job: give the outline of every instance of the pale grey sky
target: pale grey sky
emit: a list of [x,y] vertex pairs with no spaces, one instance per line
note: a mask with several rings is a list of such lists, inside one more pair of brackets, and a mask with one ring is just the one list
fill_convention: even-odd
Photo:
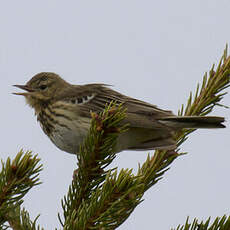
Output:
[[[18,1],[1,1],[0,10],[0,64],[1,88],[0,92],[3,106],[0,123],[1,129],[1,158],[5,159],[9,154],[12,158],[21,148],[39,153],[45,168],[41,175],[42,185],[32,190],[25,198],[25,207],[29,210],[33,217],[40,213],[39,223],[47,229],[52,229],[59,225],[56,212],[61,211],[61,199],[67,190],[72,178],[72,173],[76,166],[75,157],[61,151],[54,146],[41,130],[31,109],[25,105],[24,100],[11,94],[14,90],[12,84],[23,84],[35,74],[42,71],[55,71],[71,83],[80,84],[92,82],[102,82],[114,85],[114,89],[127,95],[141,99],[157,105],[162,108],[172,110],[176,113],[181,104],[186,102],[190,91],[195,89],[197,82],[201,81],[203,75],[221,56],[226,43],[230,43],[229,20],[230,4],[229,0],[196,0],[190,1],[178,0],[152,1],[122,0],[110,1],[106,0],[88,1],[71,0],[67,1],[41,0],[37,1],[22,0]],[[228,179],[230,173],[229,110],[218,107],[213,114],[227,117],[226,130],[201,130],[194,133],[181,148],[189,154],[177,159],[161,181],[144,195],[145,201],[139,205],[127,221],[118,230],[141,229],[169,229],[185,222],[187,215],[201,219],[229,214],[229,199],[230,187]],[[147,152],[121,152],[112,166],[137,168],[138,162],[143,162],[147,156]],[[224,103],[230,105],[230,96],[226,95]]]

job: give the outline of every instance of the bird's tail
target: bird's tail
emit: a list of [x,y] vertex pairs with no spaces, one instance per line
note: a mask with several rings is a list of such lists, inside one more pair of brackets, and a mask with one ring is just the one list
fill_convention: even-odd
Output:
[[193,129],[202,128],[225,128],[225,125],[221,124],[225,121],[224,117],[208,116],[168,116],[170,117],[165,117],[160,119],[160,122],[164,124],[173,128],[195,128]]

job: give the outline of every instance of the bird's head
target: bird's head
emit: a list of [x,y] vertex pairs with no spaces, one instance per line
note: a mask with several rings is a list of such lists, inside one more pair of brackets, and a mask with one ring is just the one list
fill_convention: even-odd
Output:
[[36,113],[40,111],[41,107],[47,104],[51,101],[54,100],[57,95],[69,85],[66,81],[65,81],[58,75],[54,73],[48,72],[43,72],[38,74],[37,74],[30,79],[25,85],[14,85],[14,86],[19,88],[25,90],[25,92],[19,93],[13,93],[16,95],[21,95],[25,97],[28,104],[35,109]]

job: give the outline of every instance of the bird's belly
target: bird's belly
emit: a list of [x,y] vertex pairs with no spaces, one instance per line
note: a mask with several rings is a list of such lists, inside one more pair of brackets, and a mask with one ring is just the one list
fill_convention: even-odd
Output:
[[80,121],[74,122],[65,123],[65,126],[60,126],[59,124],[55,124],[53,127],[52,131],[48,135],[42,124],[41,125],[41,126],[43,130],[54,144],[60,149],[66,152],[73,154],[77,154],[79,151],[80,146],[83,142],[88,133],[90,125],[90,119],[87,118]]
[[59,131],[54,131],[51,137],[50,138],[53,143],[60,149],[66,152],[74,154],[79,152],[79,148],[87,134],[87,132],[83,133],[79,130],[76,130],[74,133],[73,130],[66,130],[66,128],[61,128],[61,131],[59,128]]

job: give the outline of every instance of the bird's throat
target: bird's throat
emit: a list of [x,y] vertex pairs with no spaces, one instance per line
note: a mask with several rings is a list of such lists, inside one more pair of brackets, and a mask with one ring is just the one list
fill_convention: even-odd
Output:
[[41,112],[43,108],[47,106],[47,103],[33,96],[26,96],[26,103],[35,110],[35,114],[37,115]]

